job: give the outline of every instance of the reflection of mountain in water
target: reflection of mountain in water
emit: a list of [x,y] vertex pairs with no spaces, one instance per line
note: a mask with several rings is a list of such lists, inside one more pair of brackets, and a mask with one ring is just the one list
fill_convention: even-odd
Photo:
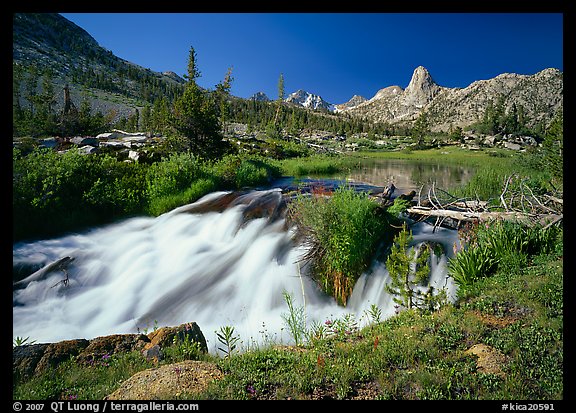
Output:
[[422,185],[428,185],[435,181],[435,187],[447,190],[464,184],[470,180],[474,172],[473,168],[461,166],[445,165],[434,163],[430,163],[394,160],[378,160],[366,165],[361,169],[351,171],[347,177],[352,180],[363,182],[379,186],[387,186],[390,182],[396,186],[397,190],[396,194],[403,193],[407,193],[413,190],[418,191]]

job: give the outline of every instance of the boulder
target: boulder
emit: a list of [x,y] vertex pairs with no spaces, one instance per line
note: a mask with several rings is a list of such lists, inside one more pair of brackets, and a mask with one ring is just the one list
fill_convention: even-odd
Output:
[[79,148],[79,153],[89,155],[87,154],[92,154],[97,152],[98,150],[98,148],[90,145],[86,145]]
[[13,377],[17,380],[26,380],[33,376],[37,365],[49,344],[33,344],[29,345],[17,346],[13,348]]
[[163,359],[163,354],[158,344],[155,345],[142,351],[142,355],[149,361],[152,361],[157,362]]
[[493,374],[501,377],[505,377],[505,374],[502,368],[506,363],[507,359],[500,351],[492,347],[482,343],[474,345],[463,353],[467,355],[474,355],[477,359],[476,363],[478,371],[487,374]]
[[197,323],[195,322],[190,322],[174,327],[163,327],[154,331],[147,336],[150,341],[144,346],[144,350],[148,350],[157,344],[160,348],[172,346],[175,338],[181,342],[185,342],[186,338],[192,342],[199,342],[201,351],[207,352],[207,344],[204,336]]
[[137,151],[130,150],[128,153],[128,159],[135,160],[133,161],[138,161],[139,157],[140,157],[140,153]]
[[522,146],[516,143],[508,142],[504,142],[504,146],[506,149],[515,150],[520,150]]
[[184,396],[196,394],[205,390],[212,381],[222,379],[224,375],[215,363],[188,360],[186,361],[145,370],[137,373],[127,380],[122,383],[119,388],[105,398],[105,400],[143,400],[166,399],[173,399]]
[[97,138],[95,137],[82,137],[78,136],[76,137],[70,138],[70,142],[76,145],[81,146],[89,145],[92,146],[98,146],[99,142]]

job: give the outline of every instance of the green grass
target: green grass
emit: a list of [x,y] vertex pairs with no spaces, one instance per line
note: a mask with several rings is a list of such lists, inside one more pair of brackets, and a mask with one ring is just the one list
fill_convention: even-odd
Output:
[[[194,358],[215,362],[224,373],[224,378],[211,384],[202,394],[182,394],[178,398],[211,399],[346,399],[366,397],[372,399],[513,400],[563,400],[563,268],[561,255],[551,253],[531,256],[528,266],[516,273],[500,272],[479,281],[466,297],[435,312],[408,310],[378,323],[361,323],[357,320],[347,320],[350,334],[325,334],[299,347],[292,347],[274,343],[225,358],[206,354],[196,354]],[[16,383],[13,392],[14,399],[44,399],[55,398],[101,399],[112,392],[131,375],[152,366],[137,352],[113,356],[89,366],[76,363],[73,359],[48,372],[25,383]],[[502,353],[506,360],[501,366],[503,375],[483,372],[476,366],[476,358],[465,351],[479,343],[488,345]],[[176,346],[164,352],[168,355],[162,364],[174,363],[187,357]],[[489,316],[508,323],[497,325],[487,322]]]
[[[331,331],[323,326],[310,326],[308,341],[297,348],[271,342],[264,346],[223,358],[207,354],[194,354],[194,358],[216,362],[225,375],[223,379],[212,383],[204,393],[178,396],[199,399],[339,399],[364,398],[376,399],[511,400],[538,400],[549,401],[563,399],[563,273],[562,242],[561,237],[545,241],[549,247],[543,251],[527,250],[521,266],[509,261],[507,266],[499,266],[489,275],[474,279],[455,303],[446,305],[434,312],[407,310],[381,322],[360,325],[360,320],[349,319],[331,320],[333,325],[342,327]],[[13,399],[101,399],[115,390],[121,383],[135,373],[151,366],[138,352],[114,355],[108,360],[89,366],[79,364],[73,359],[26,382],[14,382]],[[364,156],[439,159],[446,162],[467,162],[505,174],[518,159],[454,150],[449,157],[438,149],[399,154],[373,153]],[[489,345],[504,356],[501,375],[480,371],[475,357],[465,352],[475,344]],[[163,364],[173,363],[192,356],[177,347],[167,350]],[[317,157],[311,161],[308,171],[332,168],[330,158]],[[285,174],[307,160],[299,159],[279,164]],[[486,176],[480,177],[474,192],[494,181],[489,172],[480,172]],[[235,163],[231,161],[228,167],[230,182],[238,183],[233,172]]]
[[354,168],[359,167],[361,163],[361,159],[353,156],[341,155],[314,155],[307,157],[293,158],[277,161],[277,163],[281,170],[283,175],[290,176],[300,177],[308,175],[332,175],[336,173],[345,171]]
[[289,214],[291,221],[295,223],[305,239],[311,246],[311,257],[313,264],[313,277],[325,292],[335,298],[340,303],[345,304],[352,291],[353,286],[362,273],[367,269],[381,242],[387,239],[391,240],[396,230],[389,225],[396,222],[396,217],[387,211],[378,209],[378,204],[365,193],[360,193],[348,188],[339,188],[329,197],[325,197],[323,193],[314,193],[311,197],[299,196],[289,204]]

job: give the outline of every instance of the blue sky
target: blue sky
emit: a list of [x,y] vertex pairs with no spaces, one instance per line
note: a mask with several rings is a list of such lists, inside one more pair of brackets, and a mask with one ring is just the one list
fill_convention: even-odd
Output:
[[420,65],[426,67],[438,85],[450,87],[465,87],[477,80],[488,79],[503,73],[533,74],[550,66],[563,71],[563,13],[521,13],[60,13],[65,17],[87,31],[99,44],[119,57],[155,71],[173,71],[180,75],[186,73],[188,54],[191,45],[196,50],[198,70],[202,73],[197,83],[212,90],[224,77],[229,67],[233,69],[232,95],[247,98],[260,90],[275,100],[278,96],[278,81],[281,73],[284,78],[285,95],[301,89],[321,96],[331,104],[345,103],[355,94],[370,98],[381,88],[394,85],[406,87],[415,68]]

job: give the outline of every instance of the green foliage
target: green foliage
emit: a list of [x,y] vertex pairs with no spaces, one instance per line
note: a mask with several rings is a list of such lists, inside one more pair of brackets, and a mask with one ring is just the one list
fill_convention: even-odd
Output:
[[171,119],[172,125],[179,135],[184,136],[187,140],[189,150],[196,156],[212,159],[222,156],[228,148],[227,143],[222,139],[220,119],[226,110],[226,103],[232,76],[228,73],[224,82],[217,86],[217,91],[211,94],[201,88],[196,84],[196,79],[200,74],[197,68],[195,49],[191,46],[188,63],[188,81],[182,94],[175,100]]
[[145,196],[143,168],[140,164],[127,164],[105,155],[99,156],[85,156],[74,150],[61,154],[45,149],[37,149],[25,157],[17,150],[13,150],[13,201],[14,215],[13,224],[15,239],[31,236],[52,234],[57,231],[61,233],[80,225],[92,225],[141,210]]
[[225,347],[217,347],[220,351],[224,352],[226,358],[230,358],[233,353],[236,349],[236,346],[241,337],[235,335],[234,327],[230,326],[222,326],[217,333],[217,338],[219,343]]
[[322,155],[314,155],[304,158],[295,158],[285,159],[277,163],[284,175],[299,177],[311,174],[320,175],[332,175],[341,172],[358,165],[358,161],[353,158],[347,158]]
[[457,256],[449,261],[448,272],[461,289],[468,287],[481,278],[490,275],[496,267],[496,263],[495,259],[488,248],[484,246],[482,247],[475,247],[460,251]]
[[173,338],[172,346],[168,348],[168,352],[171,358],[173,358],[176,360],[198,360],[202,357],[203,353],[200,343],[192,339],[189,334],[176,334]]
[[421,306],[424,296],[421,292],[418,287],[424,283],[429,276],[429,267],[427,262],[429,257],[429,250],[425,247],[419,250],[415,248],[410,248],[410,244],[413,239],[412,232],[408,230],[406,223],[403,223],[402,230],[395,236],[391,251],[386,261],[386,267],[390,275],[391,281],[385,287],[388,292],[394,296],[393,300],[399,305],[405,308],[410,309]]
[[178,133],[187,138],[189,150],[196,156],[208,158],[215,158],[222,154],[224,150],[224,145],[220,131],[220,127],[217,115],[212,103],[204,91],[192,82],[189,82],[184,92],[174,103],[173,122],[173,126]]
[[381,322],[382,312],[380,308],[375,304],[372,303],[367,311],[366,309],[365,313],[373,324],[377,324]]
[[369,198],[366,193],[360,193],[348,188],[339,188],[329,197],[323,197],[320,189],[319,196],[306,197],[300,196],[289,205],[289,214],[308,240],[313,246],[314,277],[325,291],[336,298],[340,303],[345,304],[355,282],[368,267],[381,241],[387,237],[392,231],[388,224],[395,218],[385,212],[377,214],[377,204]]
[[213,175],[217,177],[221,187],[233,189],[238,189],[268,184],[272,179],[280,176],[280,169],[268,159],[257,156],[226,155],[212,164],[211,170]]
[[519,223],[508,221],[496,221],[480,225],[468,225],[459,231],[463,247],[448,264],[448,274],[452,277],[462,290],[468,289],[476,282],[482,278],[490,276],[497,270],[503,271],[509,274],[521,271],[527,264],[530,255],[550,252],[557,241],[559,230],[555,227],[550,227],[546,229],[537,226],[533,227],[527,227]]
[[173,154],[163,160],[163,162],[154,163],[148,168],[146,181],[147,187],[147,194],[151,199],[177,193],[187,188],[197,179],[201,177],[205,174],[201,161],[196,157],[188,153],[180,153],[178,154]]
[[[563,400],[563,283],[562,260],[553,254],[531,256],[533,264],[524,273],[506,274],[499,271],[493,277],[480,279],[481,288],[474,289],[464,301],[431,313],[408,310],[361,329],[352,314],[322,324],[314,323],[307,332],[308,343],[297,348],[275,345],[244,352],[231,351],[233,358],[226,355],[224,359],[209,355],[197,355],[203,359],[217,363],[225,377],[211,383],[203,393],[192,395],[196,399],[346,399],[362,397],[373,399],[500,400]],[[103,399],[135,373],[157,366],[146,360],[138,351],[121,353],[87,363],[79,363],[73,358],[27,381],[15,380],[12,393],[14,400]],[[505,357],[499,365],[502,375],[484,372],[479,368],[477,358],[464,352],[479,343],[488,345],[502,353]],[[163,349],[166,358],[159,362],[164,365],[187,359],[193,352],[182,351],[187,347],[177,340],[171,346]],[[233,338],[237,338],[232,327],[221,328],[219,343],[226,353]],[[482,320],[489,315],[512,321],[497,328]],[[553,244],[548,250],[556,251]]]
[[304,307],[296,307],[294,303],[294,298],[287,291],[283,291],[283,296],[289,310],[287,314],[283,313],[281,316],[289,331],[297,347],[303,344],[306,333],[306,316]]
[[548,169],[550,170],[553,177],[561,180],[563,176],[563,112],[559,111],[554,118],[550,126],[546,132],[543,144],[544,154],[544,161]]
[[505,105],[505,96],[499,96],[496,101],[490,100],[485,109],[481,120],[476,123],[473,128],[480,133],[494,135],[499,133],[504,134],[520,135],[529,134],[534,134],[535,131],[528,128],[527,123],[528,119],[526,117],[524,108],[521,105],[514,103],[508,108]]
[[425,135],[429,132],[429,123],[428,116],[426,112],[422,111],[414,123],[412,130],[412,135],[415,140],[417,144],[417,148],[420,148],[424,147],[424,139]]
[[30,338],[29,336],[24,338],[25,337],[23,337],[18,336],[13,339],[13,347],[15,347],[25,345],[30,345],[36,343],[36,341],[34,340],[30,340]]

